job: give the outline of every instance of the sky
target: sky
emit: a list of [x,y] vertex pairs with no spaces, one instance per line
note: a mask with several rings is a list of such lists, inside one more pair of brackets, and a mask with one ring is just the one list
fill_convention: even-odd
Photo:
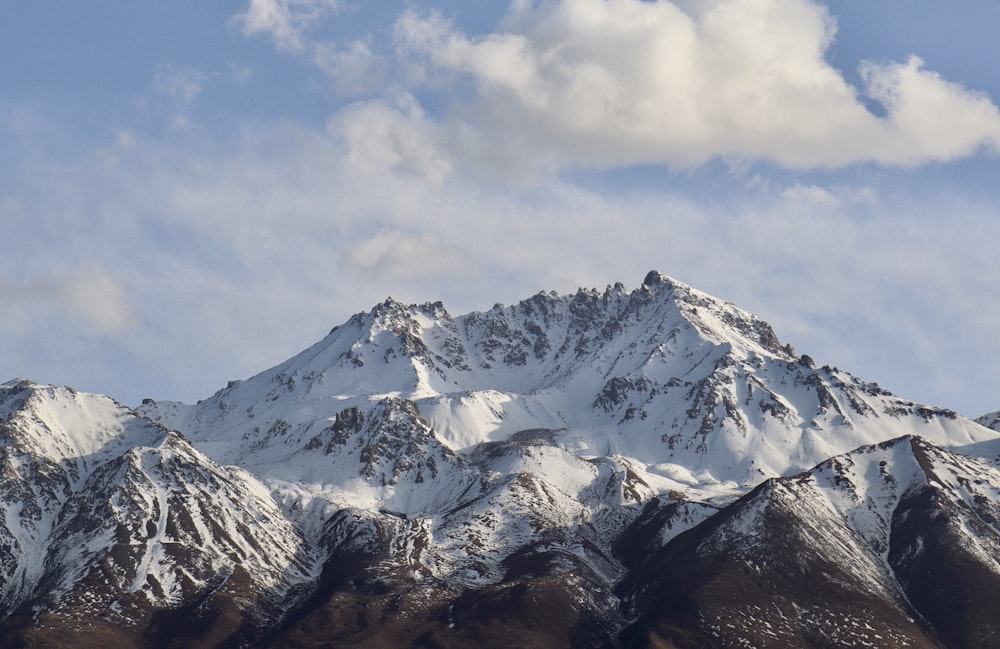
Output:
[[108,394],[131,406],[146,397],[193,402],[288,358],[386,297],[413,303],[442,300],[453,315],[518,301],[543,290],[564,293],[621,282],[632,289],[651,268],[746,309],[770,322],[784,343],[910,399],[975,416],[1000,408],[1000,260],[1000,76],[996,72],[1000,3],[974,0],[951,4],[888,0],[530,0],[492,1],[233,0],[228,2],[105,0],[83,3],[39,0],[4,5],[0,42],[0,381],[19,377]]

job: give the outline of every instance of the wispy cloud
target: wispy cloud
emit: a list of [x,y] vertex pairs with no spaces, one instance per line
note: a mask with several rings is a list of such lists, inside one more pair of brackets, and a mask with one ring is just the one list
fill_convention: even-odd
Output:
[[128,333],[137,326],[135,311],[124,285],[101,267],[96,265],[65,272],[57,272],[41,277],[34,277],[22,282],[13,282],[0,277],[0,300],[9,316],[8,325],[20,330],[46,318],[44,313],[49,310],[50,316],[62,320],[69,319],[86,328],[93,334],[112,337]]
[[343,44],[319,42],[313,46],[313,60],[327,74],[337,90],[345,96],[359,96],[377,94],[384,89],[389,77],[389,57],[374,50],[370,40],[360,39]]
[[239,86],[244,86],[252,80],[253,76],[253,70],[248,67],[238,65],[232,62],[228,62],[226,66],[229,76],[233,83]]
[[244,36],[268,35],[280,51],[299,53],[306,50],[308,30],[317,24],[325,15],[337,12],[341,4],[340,0],[251,0],[245,11],[234,16],[231,23],[240,28]]
[[162,65],[157,69],[153,79],[153,89],[157,94],[167,98],[170,103],[172,111],[171,123],[175,129],[184,130],[192,125],[188,115],[190,109],[200,94],[208,76],[205,72],[194,68],[171,65]]
[[186,109],[198,96],[207,77],[203,71],[188,67],[169,65],[164,65],[156,70],[153,82],[154,90],[158,93],[167,97],[172,100],[177,108],[181,110]]

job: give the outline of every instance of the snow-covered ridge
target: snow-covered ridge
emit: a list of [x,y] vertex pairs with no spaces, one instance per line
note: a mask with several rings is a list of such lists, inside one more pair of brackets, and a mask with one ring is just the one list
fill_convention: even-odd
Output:
[[104,457],[139,444],[159,439],[166,432],[148,422],[137,422],[134,412],[106,396],[81,393],[70,388],[36,384],[26,380],[15,380],[0,385],[0,419],[4,422],[3,433],[7,453],[19,453],[57,463],[66,463],[71,474],[78,480],[85,479],[89,466]]

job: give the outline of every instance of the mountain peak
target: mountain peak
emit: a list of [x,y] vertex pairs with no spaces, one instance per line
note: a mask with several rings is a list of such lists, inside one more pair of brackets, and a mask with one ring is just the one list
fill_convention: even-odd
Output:
[[675,285],[679,283],[670,277],[655,270],[650,270],[646,275],[643,281],[643,286],[650,287],[664,285]]

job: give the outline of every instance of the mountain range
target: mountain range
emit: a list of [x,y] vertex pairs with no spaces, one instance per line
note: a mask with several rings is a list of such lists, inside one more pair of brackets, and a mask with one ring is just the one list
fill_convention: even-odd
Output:
[[149,399],[132,409],[105,397],[19,379],[0,385],[0,639],[9,647],[335,647],[814,648],[845,647],[996,648],[1000,640],[1000,414],[973,421],[950,410],[919,404],[793,350],[756,316],[653,271],[639,287],[538,294],[517,304],[453,317],[440,302],[409,306],[390,299],[346,321],[305,352],[193,405]]

